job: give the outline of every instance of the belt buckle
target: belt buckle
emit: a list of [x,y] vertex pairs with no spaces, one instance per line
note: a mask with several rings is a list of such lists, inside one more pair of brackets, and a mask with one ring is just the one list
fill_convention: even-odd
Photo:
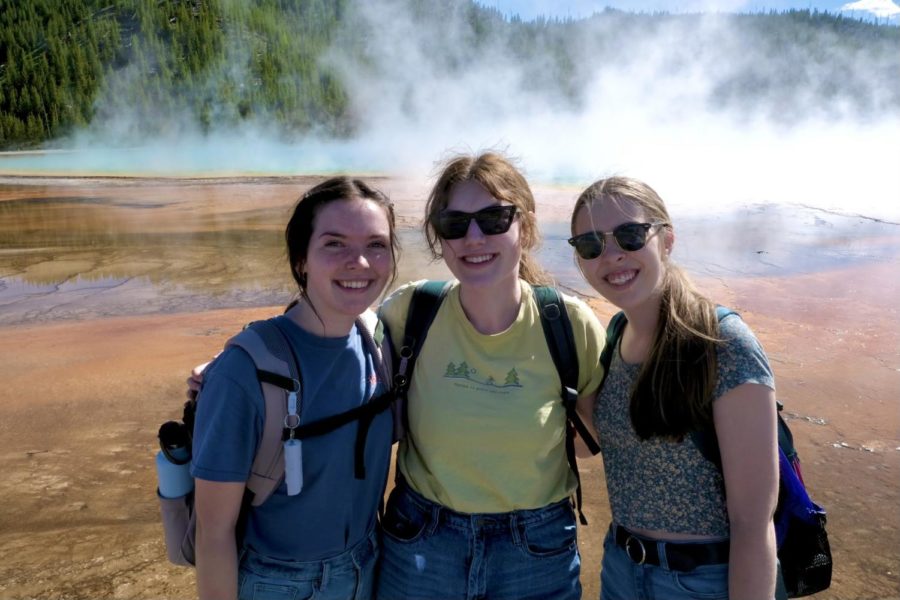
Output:
[[[627,555],[632,561],[638,565],[643,565],[647,557],[647,552],[642,540],[629,534],[625,541],[625,550]],[[641,551],[641,555],[639,560],[633,557],[631,549],[632,547],[632,542],[636,542],[637,546]]]

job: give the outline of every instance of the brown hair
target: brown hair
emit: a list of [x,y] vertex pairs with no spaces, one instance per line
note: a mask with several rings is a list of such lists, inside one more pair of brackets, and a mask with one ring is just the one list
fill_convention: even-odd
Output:
[[[659,316],[648,358],[643,363],[631,393],[630,416],[637,435],[643,439],[658,436],[680,439],[691,431],[705,428],[712,425],[712,403],[717,377],[716,347],[720,339],[715,305],[696,289],[684,271],[668,258],[664,258],[664,272]],[[573,210],[571,225],[573,233],[578,212],[595,202],[631,203],[642,209],[650,221],[664,222],[666,228],[671,228],[671,219],[661,198],[650,186],[638,180],[624,177],[613,177],[596,181],[580,195]]]
[[[299,288],[299,297],[306,297],[307,280],[303,270],[308,254],[309,245],[312,235],[316,216],[321,208],[333,202],[354,199],[371,200],[383,208],[388,219],[389,225],[391,251],[393,262],[391,279],[386,288],[390,287],[397,275],[397,265],[400,249],[395,227],[395,216],[393,204],[385,194],[361,180],[338,176],[323,181],[306,192],[298,201],[285,230],[285,238],[291,273]],[[295,298],[291,305],[297,303]]]
[[551,278],[539,265],[531,253],[540,243],[540,236],[535,216],[535,199],[525,178],[509,159],[497,153],[487,152],[477,155],[456,155],[445,162],[440,174],[429,195],[426,207],[426,215],[423,227],[425,236],[433,258],[442,258],[440,239],[431,221],[448,206],[451,190],[456,184],[468,181],[476,181],[498,201],[506,201],[516,206],[520,227],[519,243],[522,250],[519,266],[519,277],[531,284],[538,285],[550,284]]

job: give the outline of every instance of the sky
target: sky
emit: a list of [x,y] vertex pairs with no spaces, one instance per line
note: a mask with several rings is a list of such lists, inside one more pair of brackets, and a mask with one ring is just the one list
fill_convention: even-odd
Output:
[[562,18],[575,18],[586,17],[607,7],[634,12],[646,12],[663,11],[671,13],[688,12],[767,12],[771,10],[780,11],[794,9],[815,9],[835,14],[841,13],[858,18],[876,19],[893,23],[900,23],[900,6],[892,0],[860,0],[853,2],[842,0],[478,0],[481,4],[497,8],[509,15],[517,14],[524,19],[531,19],[540,15]]

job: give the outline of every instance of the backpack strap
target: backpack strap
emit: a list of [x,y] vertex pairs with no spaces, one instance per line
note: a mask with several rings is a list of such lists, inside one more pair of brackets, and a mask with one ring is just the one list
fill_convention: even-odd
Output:
[[594,456],[601,451],[599,445],[589,432],[577,413],[579,364],[572,327],[564,301],[556,288],[545,286],[533,286],[534,296],[538,305],[541,322],[546,342],[561,382],[560,394],[566,414],[566,452],[569,465],[576,478],[576,507],[582,524],[587,525],[587,521],[582,511],[582,494],[580,476],[577,464],[574,441],[576,432],[580,435]]
[[381,322],[373,311],[367,310],[356,321],[357,328],[363,340],[373,359],[377,379],[387,388],[380,396],[342,414],[350,416],[348,420],[359,419],[355,444],[354,474],[356,479],[365,479],[365,450],[367,437],[371,424],[376,416],[393,405],[394,395],[392,387],[392,359],[389,346],[384,352],[383,343],[386,338],[383,326]]
[[[252,506],[260,506],[274,491],[285,474],[285,463],[283,442],[292,437],[299,440],[326,434],[355,420],[359,421],[355,445],[354,462],[354,474],[357,479],[365,479],[365,447],[370,426],[376,416],[391,406],[394,395],[390,389],[391,375],[391,357],[382,347],[385,338],[383,328],[374,312],[367,311],[355,321],[364,344],[371,354],[378,378],[389,390],[353,409],[309,423],[299,424],[300,408],[297,409],[297,425],[287,428],[285,420],[288,413],[287,400],[290,392],[295,392],[299,400],[301,389],[299,369],[296,358],[283,332],[271,320],[254,322],[229,341],[227,345],[237,345],[249,354],[257,367],[257,375],[264,395],[265,415],[263,432],[246,487],[253,493]],[[376,336],[383,342],[376,342]]]
[[607,378],[613,354],[617,349],[618,341],[622,334],[627,321],[624,312],[620,311],[613,316],[608,325],[606,331],[606,341],[600,357],[600,362],[604,370],[600,387],[601,389]]
[[284,454],[282,441],[287,411],[287,396],[289,391],[295,392],[299,398],[301,394],[301,387],[299,371],[284,335],[271,320],[252,322],[241,332],[229,340],[226,346],[238,346],[249,354],[255,365],[263,394],[265,407],[264,427],[247,482],[247,488],[253,495],[252,506],[259,506],[269,498],[283,477],[285,470]]
[[423,281],[416,285],[411,298],[404,330],[404,338],[395,358],[397,365],[393,380],[398,412],[400,416],[399,425],[402,431],[408,430],[408,418],[406,408],[407,395],[415,363],[422,348],[429,329],[438,311],[452,284],[450,281]]
[[[715,465],[721,473],[722,467],[721,459],[717,437],[714,427],[710,428],[694,431],[690,433],[690,437],[693,443],[704,457]],[[739,316],[739,314],[728,308],[721,306],[716,306],[717,321],[721,322],[726,317],[733,314]],[[779,431],[783,422],[779,413]]]

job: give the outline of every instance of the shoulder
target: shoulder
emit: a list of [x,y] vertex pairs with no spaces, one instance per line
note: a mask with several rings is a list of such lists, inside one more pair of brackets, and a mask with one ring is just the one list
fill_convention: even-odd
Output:
[[564,303],[576,340],[580,347],[584,345],[596,345],[605,338],[604,329],[594,311],[586,302],[581,299],[557,290]]
[[416,286],[427,280],[418,280],[403,284],[395,290],[383,301],[378,310],[379,316],[384,320],[392,320],[397,317],[404,316],[408,310]]
[[[576,338],[576,342],[580,344],[596,344],[596,340],[604,338],[604,330],[594,311],[581,299],[565,293],[561,290],[554,288],[562,300],[572,328]],[[538,311],[539,310],[537,297],[531,286],[523,283],[523,294],[530,299]]]
[[579,394],[593,394],[599,386],[603,372],[599,359],[602,348],[605,341],[605,333],[602,325],[591,307],[584,301],[574,296],[565,293],[557,289],[564,304],[571,328],[579,365],[579,377],[578,388]]
[[744,383],[757,383],[774,389],[774,377],[766,353],[751,329],[739,315],[728,315],[719,322],[719,336],[722,341],[717,349],[718,379],[716,397],[720,397],[735,387]]
[[204,388],[212,385],[221,386],[233,385],[248,391],[257,387],[256,365],[250,355],[243,349],[238,346],[231,345],[225,348],[209,367],[204,376]]
[[250,356],[241,348],[229,345],[210,366],[205,374],[198,402],[197,423],[222,422],[226,423],[249,419],[254,420],[260,418],[264,411],[262,392],[256,374],[256,367]]
[[422,279],[404,284],[399,287],[386,298],[379,308],[378,315],[390,332],[392,340],[402,340],[407,316],[416,287],[429,280]]
[[561,294],[571,321],[574,323],[583,323],[584,325],[602,332],[603,329],[595,313],[586,302],[579,298],[561,292]]
[[764,353],[761,345],[752,330],[739,314],[729,314],[719,321],[719,336],[722,341],[721,347],[726,353],[733,354],[743,354]]

